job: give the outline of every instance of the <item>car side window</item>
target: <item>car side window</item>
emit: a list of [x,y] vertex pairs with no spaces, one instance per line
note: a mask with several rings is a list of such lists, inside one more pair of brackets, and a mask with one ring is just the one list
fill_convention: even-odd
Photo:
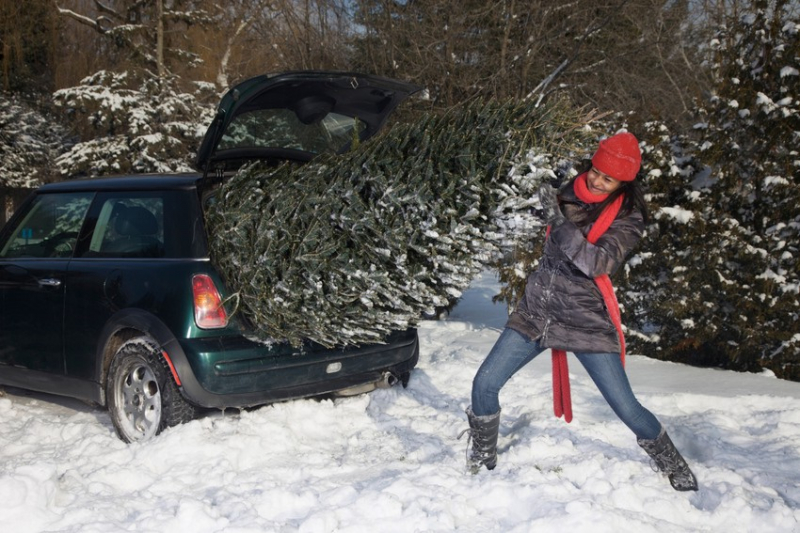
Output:
[[99,213],[91,241],[86,256],[156,258],[164,256],[164,201],[162,197],[150,195],[138,197],[127,194],[123,195],[105,195],[100,201]]
[[43,194],[36,197],[28,206],[19,223],[14,229],[0,251],[0,257],[11,258],[21,257],[44,258],[62,258],[71,257],[86,214],[94,195],[91,191],[59,194]]

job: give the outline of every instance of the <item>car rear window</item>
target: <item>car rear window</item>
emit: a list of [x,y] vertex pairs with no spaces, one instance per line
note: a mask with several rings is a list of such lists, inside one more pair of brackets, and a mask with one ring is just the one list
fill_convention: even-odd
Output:
[[298,117],[298,113],[285,109],[262,109],[238,115],[228,127],[217,148],[218,151],[238,149],[288,149],[317,154],[328,152],[338,152],[345,147],[365,128],[365,124],[353,118],[335,113],[326,113],[324,117],[304,116]]

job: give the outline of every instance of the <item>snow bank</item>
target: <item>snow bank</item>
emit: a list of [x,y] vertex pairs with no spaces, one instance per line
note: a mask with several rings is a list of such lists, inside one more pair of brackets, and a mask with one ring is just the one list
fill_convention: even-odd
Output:
[[150,443],[126,445],[116,438],[107,414],[75,402],[11,389],[0,401],[0,522],[4,531],[19,533],[50,532],[168,531],[172,533],[341,532],[533,531],[650,532],[716,531],[760,533],[798,531],[800,518],[800,451],[800,385],[769,376],[700,369],[629,355],[627,368],[640,400],[659,416],[697,474],[701,487],[699,493],[677,493],[663,477],[653,472],[631,433],[615,418],[575,358],[570,358],[575,419],[570,425],[552,417],[549,360],[545,353],[511,380],[501,394],[503,408],[498,469],[471,477],[464,472],[466,441],[455,438],[464,427],[472,376],[504,325],[505,309],[490,303],[498,284],[488,274],[474,282],[448,320],[422,323],[422,355],[408,389],[394,388],[347,399],[294,401],[240,413],[215,414],[168,431]]

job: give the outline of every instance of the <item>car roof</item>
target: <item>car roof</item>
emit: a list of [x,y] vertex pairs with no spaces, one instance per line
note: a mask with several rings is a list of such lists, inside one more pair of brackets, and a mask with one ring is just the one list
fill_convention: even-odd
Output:
[[56,192],[139,190],[159,190],[196,188],[199,181],[203,180],[202,175],[196,173],[187,174],[152,174],[124,175],[104,177],[75,179],[42,185],[38,190],[45,193]]

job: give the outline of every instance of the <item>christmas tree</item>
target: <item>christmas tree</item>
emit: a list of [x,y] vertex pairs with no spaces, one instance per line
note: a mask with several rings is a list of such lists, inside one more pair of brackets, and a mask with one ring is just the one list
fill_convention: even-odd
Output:
[[568,153],[588,135],[581,112],[561,101],[538,106],[533,102],[476,102],[438,114],[430,113],[412,123],[398,125],[345,154],[321,156],[307,165],[270,167],[259,163],[243,169],[222,185],[215,202],[207,208],[211,254],[239,305],[261,338],[285,339],[299,345],[305,338],[328,346],[379,342],[388,332],[414,326],[425,312],[453,301],[478,273],[533,227],[541,227],[530,212],[539,202],[534,193],[542,179],[549,179],[559,154]]

